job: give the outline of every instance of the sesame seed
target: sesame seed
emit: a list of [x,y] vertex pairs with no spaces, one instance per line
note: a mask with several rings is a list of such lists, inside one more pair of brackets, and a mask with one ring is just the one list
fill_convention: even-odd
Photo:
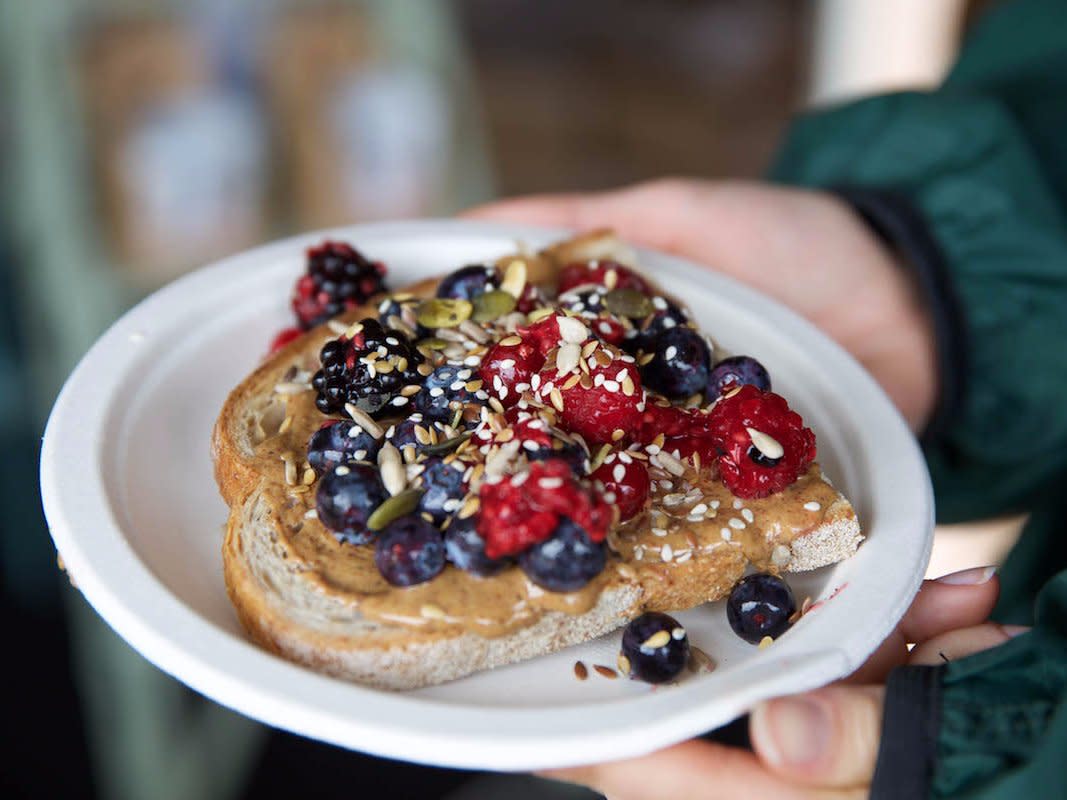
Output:
[[510,358],[502,360],[499,364],[500,368],[505,369],[510,369],[514,367],[516,363],[515,359]]
[[663,562],[668,562],[672,561],[673,557],[673,550],[669,543],[665,543],[662,547],[660,551],[660,557]]
[[621,482],[625,479],[626,473],[626,469],[624,465],[620,463],[615,465],[612,472],[613,479],[617,482]]
[[611,393],[618,393],[621,388],[620,384],[616,381],[612,380],[603,380],[603,386],[605,390]]
[[709,509],[706,503],[701,502],[691,508],[689,514],[697,516],[701,516]]
[[732,518],[728,521],[728,525],[733,528],[739,530],[746,528],[746,524],[740,519],[735,517],[736,518]]
[[721,538],[725,541],[729,542],[732,538],[732,533],[729,528],[723,526],[720,530]]
[[624,438],[626,432],[622,429],[615,429],[613,432],[611,437],[613,441],[619,441]]
[[818,502],[810,501],[805,503],[803,507],[806,510],[814,512],[821,510],[821,506]]
[[559,477],[540,478],[538,483],[541,488],[546,489],[553,489],[560,488],[563,484],[563,479]]
[[333,474],[340,476],[345,476],[350,473],[350,469],[346,465],[341,465],[336,467]]
[[747,523],[754,523],[754,515],[750,508],[745,508],[741,510],[742,516]]
[[741,509],[743,506],[743,502],[739,499],[735,498],[733,501],[733,508],[736,509]]
[[668,347],[664,353],[664,356],[667,361],[674,359],[677,355],[677,347],[673,345]]

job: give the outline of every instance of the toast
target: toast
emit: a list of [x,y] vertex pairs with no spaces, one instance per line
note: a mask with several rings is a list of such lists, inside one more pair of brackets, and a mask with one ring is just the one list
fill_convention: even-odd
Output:
[[[433,579],[406,587],[391,585],[376,568],[374,548],[344,540],[326,528],[316,515],[316,489],[321,480],[305,461],[308,440],[327,418],[315,406],[316,393],[309,384],[323,345],[363,318],[377,316],[377,305],[369,304],[310,330],[272,355],[230,394],[215,425],[212,443],[216,481],[230,511],[222,553],[227,590],[243,626],[260,645],[284,657],[334,676],[382,689],[410,690],[548,653],[607,634],[647,610],[680,610],[725,597],[749,567],[772,572],[811,570],[849,557],[863,539],[853,508],[812,462],[787,486],[764,497],[736,498],[713,465],[665,445],[662,435],[653,443],[590,446],[576,434],[559,434],[579,445],[593,468],[616,469],[640,461],[649,474],[649,500],[630,520],[609,525],[605,567],[578,590],[548,591],[513,564],[482,578],[449,564]],[[552,284],[564,265],[600,259],[633,266],[634,254],[609,232],[596,231],[535,253],[501,259],[502,272],[519,259],[526,284]],[[491,396],[477,428],[456,447],[475,454],[481,441],[489,454],[508,448],[501,404]],[[463,473],[470,483],[517,480],[514,474],[493,477],[486,462]],[[552,393],[526,386],[523,403],[529,398],[555,421]],[[439,281],[425,280],[404,291],[415,298],[433,297]],[[369,421],[361,411],[348,410],[380,436],[391,420]],[[505,334],[527,319],[521,314],[492,322]],[[455,515],[461,516],[478,506],[472,489]],[[457,432],[445,423],[433,443]],[[406,458],[408,480],[420,467]],[[474,363],[486,344],[473,343]]]

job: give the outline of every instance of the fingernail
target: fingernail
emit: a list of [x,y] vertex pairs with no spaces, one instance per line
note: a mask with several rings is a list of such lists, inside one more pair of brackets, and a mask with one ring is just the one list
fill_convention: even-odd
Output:
[[972,568],[947,574],[936,579],[936,582],[951,585],[980,585],[989,581],[996,572],[996,566],[985,566]]
[[771,756],[783,766],[799,766],[811,763],[819,757],[828,742],[831,724],[827,710],[821,704],[802,697],[771,700],[766,710],[769,731],[773,746]]
[[1013,625],[1000,625],[1002,632],[1009,637],[1013,638],[1031,631],[1031,626]]

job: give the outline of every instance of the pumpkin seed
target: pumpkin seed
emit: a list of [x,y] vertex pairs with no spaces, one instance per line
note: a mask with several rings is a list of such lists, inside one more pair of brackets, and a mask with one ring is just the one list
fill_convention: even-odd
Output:
[[367,528],[376,531],[381,530],[394,520],[411,513],[417,508],[420,499],[424,492],[419,489],[409,489],[390,497],[377,507],[367,520]]
[[473,308],[471,302],[463,299],[441,298],[434,298],[423,301],[418,307],[416,313],[417,322],[430,329],[455,327],[472,316]]
[[611,313],[633,319],[643,318],[653,313],[654,309],[649,297],[636,290],[629,288],[617,288],[608,292],[604,297],[604,304]]
[[516,298],[507,291],[499,290],[490,290],[476,297],[472,300],[473,308],[472,319],[477,322],[486,322],[494,320],[512,311],[516,305]]
[[442,455],[452,451],[472,436],[469,431],[449,439],[423,448],[423,452],[429,455]]

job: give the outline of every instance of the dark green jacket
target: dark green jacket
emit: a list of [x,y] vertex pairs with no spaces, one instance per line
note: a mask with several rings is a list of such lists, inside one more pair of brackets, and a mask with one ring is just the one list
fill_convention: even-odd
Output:
[[[801,118],[791,131],[773,174],[781,182],[840,190],[846,197],[875,198],[872,222],[890,239],[909,226],[877,219],[878,196],[904,198],[920,219],[938,252],[942,280],[924,281],[937,320],[944,393],[934,427],[923,440],[934,482],[939,522],[954,522],[1026,510],[1032,516],[1002,571],[1002,597],[994,616],[1004,622],[1033,624],[1036,629],[997,648],[940,668],[933,720],[933,761],[925,780],[930,797],[1003,798],[1067,798],[1067,0],[1019,0],[998,5],[969,34],[959,61],[939,91],[877,97]],[[909,252],[915,241],[893,242]]]

